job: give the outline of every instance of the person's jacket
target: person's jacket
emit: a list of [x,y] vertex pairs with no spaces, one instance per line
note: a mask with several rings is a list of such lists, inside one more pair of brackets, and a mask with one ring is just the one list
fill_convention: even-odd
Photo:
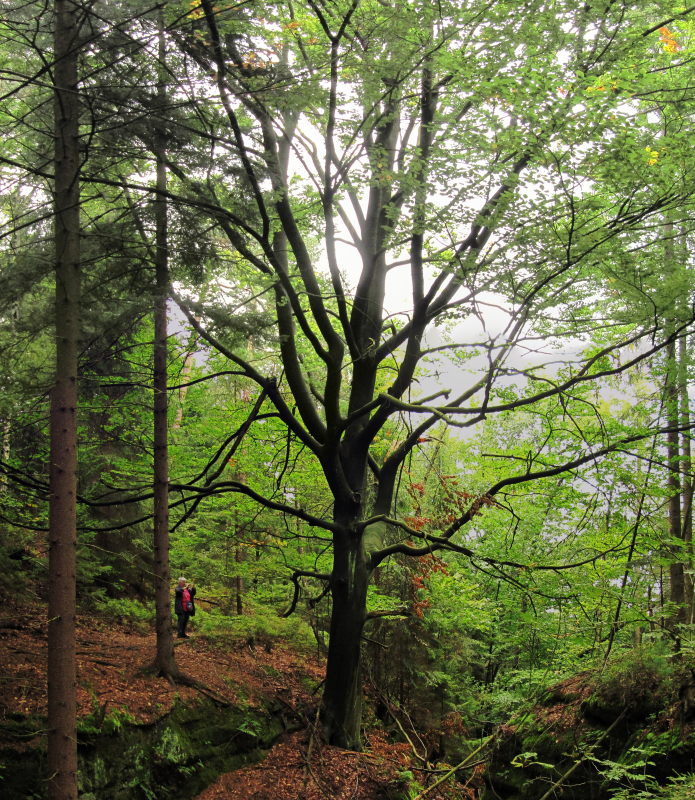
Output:
[[[176,614],[190,613],[183,608],[183,595],[184,587],[177,585],[175,589],[175,605],[174,610]],[[191,601],[193,602],[196,591],[195,587],[187,587],[190,595]]]

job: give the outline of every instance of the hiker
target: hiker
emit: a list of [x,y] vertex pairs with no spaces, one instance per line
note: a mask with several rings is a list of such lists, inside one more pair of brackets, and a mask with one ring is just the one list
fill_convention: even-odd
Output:
[[189,638],[186,633],[186,628],[189,617],[195,614],[194,598],[196,591],[194,584],[188,585],[184,577],[178,578],[178,584],[175,589],[175,605],[174,609],[178,619],[177,630],[177,638]]

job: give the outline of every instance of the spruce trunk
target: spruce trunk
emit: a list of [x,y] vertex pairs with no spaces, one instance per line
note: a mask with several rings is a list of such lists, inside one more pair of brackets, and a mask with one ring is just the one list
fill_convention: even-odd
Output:
[[55,310],[56,366],[55,383],[51,393],[50,426],[50,452],[48,654],[48,800],[75,800],[77,794],[75,617],[76,611],[77,369],[79,322],[80,267],[79,172],[77,46],[78,28],[75,5],[64,0],[55,0],[54,55],[55,173],[54,196],[55,226]]
[[[167,186],[167,176],[165,160],[165,137],[160,129],[155,134],[157,196],[155,202],[155,259],[156,281],[154,304],[154,368],[153,381],[154,395],[153,406],[154,428],[154,486],[154,519],[153,542],[155,565],[156,647],[155,669],[158,673],[172,679],[178,672],[174,657],[171,620],[169,559],[168,466],[167,330],[168,266],[168,250],[167,203],[165,193]],[[159,29],[159,62],[160,80],[158,88],[158,99],[162,112],[166,101],[166,89],[164,81],[163,62],[165,54],[163,23],[160,12]]]

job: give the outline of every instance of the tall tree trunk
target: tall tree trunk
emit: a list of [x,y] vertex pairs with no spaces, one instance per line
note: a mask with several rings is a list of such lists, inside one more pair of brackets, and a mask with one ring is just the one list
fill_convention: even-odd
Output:
[[[0,460],[6,464],[9,462],[11,451],[11,425],[9,419],[3,419],[0,423]],[[4,473],[0,477],[0,492],[5,491],[7,487],[7,479]]]
[[685,620],[685,573],[683,561],[684,556],[682,542],[681,504],[680,447],[679,434],[677,430],[680,421],[678,404],[679,406],[678,372],[675,342],[670,342],[667,347],[667,362],[665,396],[665,402],[668,425],[671,429],[667,435],[667,455],[669,470],[668,484],[669,494],[668,514],[672,556],[669,568],[670,586],[670,600],[676,607],[675,621],[679,623]]
[[693,605],[693,578],[692,574],[693,562],[692,552],[693,500],[692,458],[689,427],[691,415],[688,388],[688,350],[687,339],[684,335],[679,342],[679,372],[678,376],[680,408],[680,423],[684,430],[680,433],[681,453],[681,521],[682,525],[681,536],[683,543],[683,558],[685,570],[684,580],[685,604],[685,623],[692,623],[694,610]]
[[[174,657],[171,617],[169,553],[168,478],[167,320],[168,274],[167,203],[164,193],[167,187],[167,175],[165,161],[165,134],[161,120],[155,133],[156,179],[157,194],[155,201],[155,258],[156,284],[154,302],[154,373],[153,378],[154,396],[153,405],[154,427],[154,524],[153,541],[155,565],[156,647],[155,670],[170,679],[178,673]],[[162,15],[160,9],[158,52],[159,64],[158,101],[161,117],[165,114],[166,92],[164,61],[166,50]]]
[[48,628],[48,800],[73,800],[77,798],[76,696],[75,621],[76,605],[77,369],[79,323],[80,261],[79,116],[77,62],[79,32],[76,5],[68,0],[55,0],[54,54],[55,194],[55,283],[56,377],[51,396],[50,423],[49,582]]
[[[234,586],[235,598],[236,614],[239,616],[243,615],[243,603],[244,583],[242,574],[238,573],[234,578]],[[235,549],[235,564],[242,564],[244,561],[244,553],[242,548],[238,544]]]
[[[679,363],[675,341],[669,341],[666,350],[666,367],[664,393],[664,402],[669,432],[667,436],[668,487],[669,491],[668,517],[671,555],[669,568],[670,588],[669,600],[677,607],[673,620],[676,625],[685,621],[685,575],[681,500],[681,482],[680,436],[677,429],[680,423]],[[664,273],[675,280],[677,276],[678,268],[674,244],[674,226],[672,220],[667,217],[664,226]],[[671,334],[677,329],[678,309],[674,300],[674,308],[670,310],[665,326],[667,333]]]
[[[366,617],[366,602],[369,574],[361,536],[348,525],[344,525],[344,531],[334,536],[334,560],[331,581],[332,606],[325,686],[322,707],[322,720],[324,733],[328,742],[333,745],[356,750],[361,749],[361,723],[362,701],[361,668],[361,643],[363,628]],[[341,515],[336,515],[336,520],[341,521]]]

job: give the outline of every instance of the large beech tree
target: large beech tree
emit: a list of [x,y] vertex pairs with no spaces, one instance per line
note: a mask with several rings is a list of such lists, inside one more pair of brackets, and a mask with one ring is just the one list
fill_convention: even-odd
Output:
[[[519,3],[315,2],[236,7],[199,0],[189,13],[172,20],[169,35],[178,48],[189,105],[197,110],[185,133],[207,143],[210,155],[203,171],[169,151],[167,166],[178,182],[176,198],[212,218],[234,258],[256,269],[259,283],[273,299],[281,377],[263,350],[245,358],[226,345],[219,319],[191,300],[180,301],[192,327],[231,361],[236,372],[255,382],[295,442],[318,461],[334,502],[329,518],[307,512],[300,499],[266,495],[243,481],[218,479],[201,487],[171,484],[188,495],[237,491],[326,531],[332,536],[333,564],[330,574],[301,573],[327,583],[333,605],[322,718],[329,742],[348,747],[360,747],[360,645],[365,624],[367,587],[377,566],[394,554],[417,556],[442,548],[485,559],[461,541],[460,533],[504,489],[576,468],[657,432],[649,428],[616,438],[597,434],[579,455],[539,449],[434,533],[398,517],[395,500],[397,482],[407,460],[437,422],[467,428],[487,418],[554,396],[569,396],[577,385],[628,370],[683,335],[691,316],[664,333],[651,314],[627,316],[608,300],[605,265],[637,275],[646,252],[659,247],[659,217],[686,217],[692,189],[684,171],[653,170],[657,150],[675,161],[690,157],[682,135],[664,136],[648,112],[663,99],[657,76],[667,68],[671,87],[686,57],[687,37],[665,3],[646,3],[636,12],[624,4]],[[576,353],[564,372],[549,367],[542,347],[566,343]],[[447,373],[450,386],[434,391],[419,388],[424,369]],[[401,436],[385,449],[380,434],[393,418],[400,419]],[[576,344],[598,332],[602,345],[582,358]],[[497,306],[496,330],[472,324]]]

